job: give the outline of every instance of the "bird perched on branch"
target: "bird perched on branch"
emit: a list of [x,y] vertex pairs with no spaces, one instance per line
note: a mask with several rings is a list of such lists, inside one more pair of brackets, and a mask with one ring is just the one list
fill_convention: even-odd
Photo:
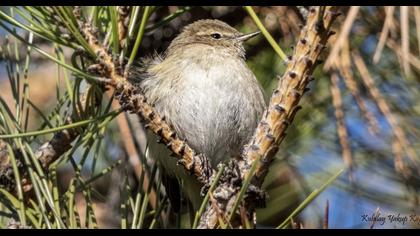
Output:
[[[156,55],[143,61],[136,76],[141,79],[139,83],[149,103],[154,106],[157,112],[166,118],[167,122],[173,126],[178,135],[182,138],[198,153],[202,153],[210,159],[213,169],[220,162],[239,155],[243,147],[251,137],[265,108],[265,103],[262,90],[255,76],[246,64],[243,43],[260,32],[244,34],[220,20],[199,20],[185,27],[162,55]],[[179,211],[180,203],[180,194],[184,193],[191,202],[196,211],[201,204],[200,187],[197,181],[180,166],[176,166],[176,159],[169,156],[170,152],[162,145],[156,143],[156,137],[149,133],[149,147],[151,155],[157,158],[163,168],[163,181],[172,206],[175,211]],[[182,187],[180,192],[179,183]]]

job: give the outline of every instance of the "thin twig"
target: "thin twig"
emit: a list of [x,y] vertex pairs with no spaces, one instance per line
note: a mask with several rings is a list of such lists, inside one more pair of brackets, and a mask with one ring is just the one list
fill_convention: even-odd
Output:
[[364,100],[363,99],[356,81],[355,81],[351,67],[351,58],[350,54],[349,43],[347,39],[341,51],[340,58],[337,62],[335,66],[337,67],[344,79],[345,84],[351,93],[357,104],[359,108],[362,115],[366,121],[368,125],[368,131],[374,135],[378,134],[379,130],[378,122],[372,111],[369,110]]
[[374,54],[373,59],[374,64],[376,64],[378,63],[384,47],[386,40],[387,40],[390,28],[393,23],[393,15],[395,7],[396,6],[386,6],[385,8],[386,16],[385,20],[381,33],[377,47]]
[[418,46],[419,54],[420,56],[420,7],[418,6],[414,6],[414,13],[416,25],[416,33],[418,42]]
[[339,60],[337,56],[342,47],[345,40],[346,39],[347,39],[353,24],[359,11],[360,7],[361,6],[352,6],[349,11],[345,20],[341,28],[341,31],[337,39],[334,43],[333,47],[324,65],[324,70],[328,70],[333,64],[335,61]]
[[409,46],[409,23],[408,6],[401,6],[400,9],[401,30],[402,55],[403,53],[404,57],[402,57],[403,63],[403,67],[405,75],[407,76],[411,75],[410,67],[410,63],[408,62],[406,54],[407,55],[408,55],[410,51]]
[[403,159],[403,149],[401,143],[394,136],[392,142],[392,150],[394,158],[394,166],[396,173],[400,174],[406,179],[408,179],[412,174],[410,169],[408,169]]
[[337,128],[337,133],[342,151],[342,156],[344,161],[346,165],[349,169],[349,173],[350,181],[353,181],[352,172],[353,168],[353,164],[351,150],[348,140],[348,136],[347,129],[345,123],[343,107],[339,85],[339,79],[337,74],[333,73],[331,77],[331,84],[330,88],[331,90],[332,100],[335,111],[336,122]]

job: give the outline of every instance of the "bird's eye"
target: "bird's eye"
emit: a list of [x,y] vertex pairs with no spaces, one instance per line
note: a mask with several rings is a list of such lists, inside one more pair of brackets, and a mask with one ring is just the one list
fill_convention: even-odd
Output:
[[220,39],[221,37],[222,36],[218,33],[215,33],[211,34],[211,37],[215,39]]

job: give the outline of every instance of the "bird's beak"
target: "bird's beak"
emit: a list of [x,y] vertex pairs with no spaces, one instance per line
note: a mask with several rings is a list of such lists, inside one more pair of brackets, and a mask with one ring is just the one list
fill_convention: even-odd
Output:
[[255,32],[247,34],[242,35],[238,37],[237,36],[237,40],[242,41],[247,41],[249,39],[254,37],[255,36],[256,36],[262,32],[260,31],[256,31],[258,32]]

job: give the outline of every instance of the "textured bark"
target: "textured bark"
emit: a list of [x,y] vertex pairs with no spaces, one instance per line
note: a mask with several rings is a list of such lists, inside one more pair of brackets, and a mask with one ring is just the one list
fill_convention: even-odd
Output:
[[[251,222],[254,214],[255,203],[260,201],[258,191],[262,184],[268,170],[269,166],[278,150],[279,145],[285,137],[287,128],[288,128],[300,107],[298,104],[303,94],[307,91],[306,87],[311,80],[313,80],[312,74],[318,63],[318,59],[325,46],[328,39],[334,33],[329,30],[333,22],[337,16],[337,7],[329,6],[325,8],[325,13],[322,18],[322,22],[318,22],[319,12],[320,7],[312,7],[309,12],[307,20],[305,25],[302,29],[296,46],[293,55],[289,59],[286,70],[277,87],[273,93],[268,107],[263,116],[251,140],[247,145],[241,160],[237,160],[236,164],[239,170],[240,179],[244,180],[248,174],[252,174],[251,186],[248,190],[256,189],[256,192],[248,191],[248,196],[245,196],[245,204],[248,211],[248,217]],[[206,211],[202,216],[200,221],[199,228],[216,228],[219,218],[218,211],[230,214],[233,205],[237,198],[240,187],[240,181],[232,181],[232,178],[226,178],[226,180],[221,182],[215,190],[214,194],[217,204],[208,205]],[[251,166],[254,161],[258,161],[255,173],[249,173]],[[238,178],[238,176],[233,176],[233,178]]]

